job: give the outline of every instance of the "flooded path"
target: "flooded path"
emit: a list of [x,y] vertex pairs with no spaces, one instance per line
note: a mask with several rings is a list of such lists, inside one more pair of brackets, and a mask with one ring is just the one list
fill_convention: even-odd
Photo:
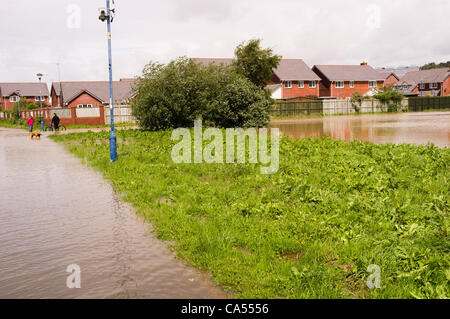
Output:
[[354,140],[369,141],[379,144],[384,143],[394,143],[425,144],[431,142],[440,147],[450,147],[450,112],[421,112],[419,113],[383,114],[353,115],[345,116],[333,116],[318,118],[295,119],[279,120],[272,120],[270,126],[280,128],[281,133],[294,138],[313,137],[318,137],[328,135],[336,139],[340,139],[350,141]]
[[[100,174],[82,165],[81,161],[65,151],[63,147],[44,137],[39,141],[31,141],[24,130],[0,128],[0,298],[221,298],[226,296],[222,290],[211,284],[205,275],[175,259],[169,249],[151,233],[149,224],[143,222],[128,205],[117,198],[109,184],[103,180]],[[70,264],[78,264],[81,269],[81,289],[69,289],[66,285],[67,278],[70,274],[65,271]]]

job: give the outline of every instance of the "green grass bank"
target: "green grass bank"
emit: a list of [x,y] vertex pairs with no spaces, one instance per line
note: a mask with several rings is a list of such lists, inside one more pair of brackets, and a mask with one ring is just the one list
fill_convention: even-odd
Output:
[[[283,137],[280,142],[280,169],[276,175],[260,175],[260,164],[174,164],[170,155],[175,142],[170,140],[170,132],[143,132],[136,130],[118,130],[118,160],[114,165],[109,162],[108,132],[74,134],[51,136],[55,141],[63,144],[73,153],[103,173],[125,200],[133,204],[139,213],[152,223],[159,238],[168,241],[179,257],[200,269],[210,272],[217,283],[238,298],[448,298],[450,273],[449,208],[449,175],[450,151],[432,146],[417,146],[335,141],[330,138],[296,140]],[[365,285],[369,275],[367,269],[373,263],[381,268],[381,288],[371,290]]]

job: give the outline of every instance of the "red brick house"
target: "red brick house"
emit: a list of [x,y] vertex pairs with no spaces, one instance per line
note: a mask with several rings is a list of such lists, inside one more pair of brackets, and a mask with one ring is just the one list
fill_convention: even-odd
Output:
[[380,72],[381,75],[385,77],[385,80],[383,86],[387,87],[393,85],[399,81],[399,78],[395,73],[391,72]]
[[[52,107],[58,107],[88,108],[109,105],[110,101],[109,81],[91,81],[89,82],[53,82],[51,88]],[[132,88],[135,81],[134,79],[122,79],[119,81],[113,81],[114,104],[127,103],[128,99],[132,97]]]
[[320,90],[320,97],[343,98],[351,97],[354,93],[358,92],[364,95],[369,95],[375,91],[375,89],[383,87],[385,81],[385,77],[364,62],[359,65],[315,65],[312,70],[321,78],[319,92]]
[[39,104],[41,98],[44,106],[49,104],[49,93],[48,88],[46,83],[24,82],[16,82],[14,83],[0,83],[0,102],[2,110],[12,110],[13,106],[20,98],[24,98],[28,101]]
[[274,71],[271,83],[268,85],[268,89],[271,90],[273,99],[278,99],[289,100],[308,97],[319,97],[319,87],[320,77],[311,70],[302,59],[282,59],[278,67]]
[[416,93],[420,96],[450,96],[450,68],[443,68],[441,69],[436,69],[419,71],[415,71],[409,72],[402,77],[399,82],[394,85],[395,89],[400,92],[411,92]]
[[[289,100],[310,97],[319,97],[319,83],[320,79],[305,63],[302,59],[282,59],[278,67],[273,70],[274,74],[270,82],[267,87],[272,93],[272,99],[278,99]],[[227,58],[193,58],[192,60],[195,62],[206,66],[212,63],[219,64],[230,65],[233,61],[233,59]]]

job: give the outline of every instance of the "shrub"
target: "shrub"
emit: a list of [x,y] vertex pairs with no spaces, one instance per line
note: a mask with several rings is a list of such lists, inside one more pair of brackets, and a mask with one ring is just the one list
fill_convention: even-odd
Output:
[[198,65],[192,61],[183,57],[175,60],[166,65],[155,63],[151,63],[146,66],[134,89],[136,94],[131,103],[133,114],[142,128],[148,130],[160,130],[178,127],[192,127],[195,119],[202,119],[206,125],[225,127],[261,127],[267,125],[269,121],[269,116],[268,112],[272,101],[267,97],[263,89],[259,88],[243,76],[234,71],[232,67],[212,64],[206,67]]
[[390,112],[397,112],[401,111],[402,107],[401,105],[395,104],[389,104],[388,109],[387,111]]
[[358,90],[357,92],[353,93],[350,100],[355,111],[355,112],[359,113],[361,109],[362,102],[366,99],[366,97],[362,95]]
[[400,93],[396,91],[391,87],[385,87],[383,88],[378,90],[378,92],[374,97],[384,104],[387,105],[387,111],[389,112],[393,112],[395,111],[390,111],[391,107],[391,105],[396,105],[398,106],[397,111],[400,110],[401,106],[399,106],[404,97],[403,94]]

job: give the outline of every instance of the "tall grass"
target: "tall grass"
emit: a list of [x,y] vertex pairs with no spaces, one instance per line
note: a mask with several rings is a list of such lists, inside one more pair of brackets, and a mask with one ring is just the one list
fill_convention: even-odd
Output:
[[[113,184],[116,190],[153,224],[160,239],[169,241],[180,257],[200,269],[211,272],[216,282],[239,298],[448,298],[450,273],[449,208],[449,174],[450,152],[448,148],[440,149],[432,145],[422,146],[362,143],[337,141],[330,138],[316,139],[298,139],[282,138],[280,145],[280,171],[274,175],[261,175],[257,164],[173,164],[170,155],[173,144],[169,132],[144,132],[128,130],[117,132],[119,156],[116,164],[109,164],[108,132],[51,136],[55,140],[65,144],[69,150],[103,173]],[[381,267],[381,288],[370,290],[365,283],[368,277],[367,266],[375,264]]]

